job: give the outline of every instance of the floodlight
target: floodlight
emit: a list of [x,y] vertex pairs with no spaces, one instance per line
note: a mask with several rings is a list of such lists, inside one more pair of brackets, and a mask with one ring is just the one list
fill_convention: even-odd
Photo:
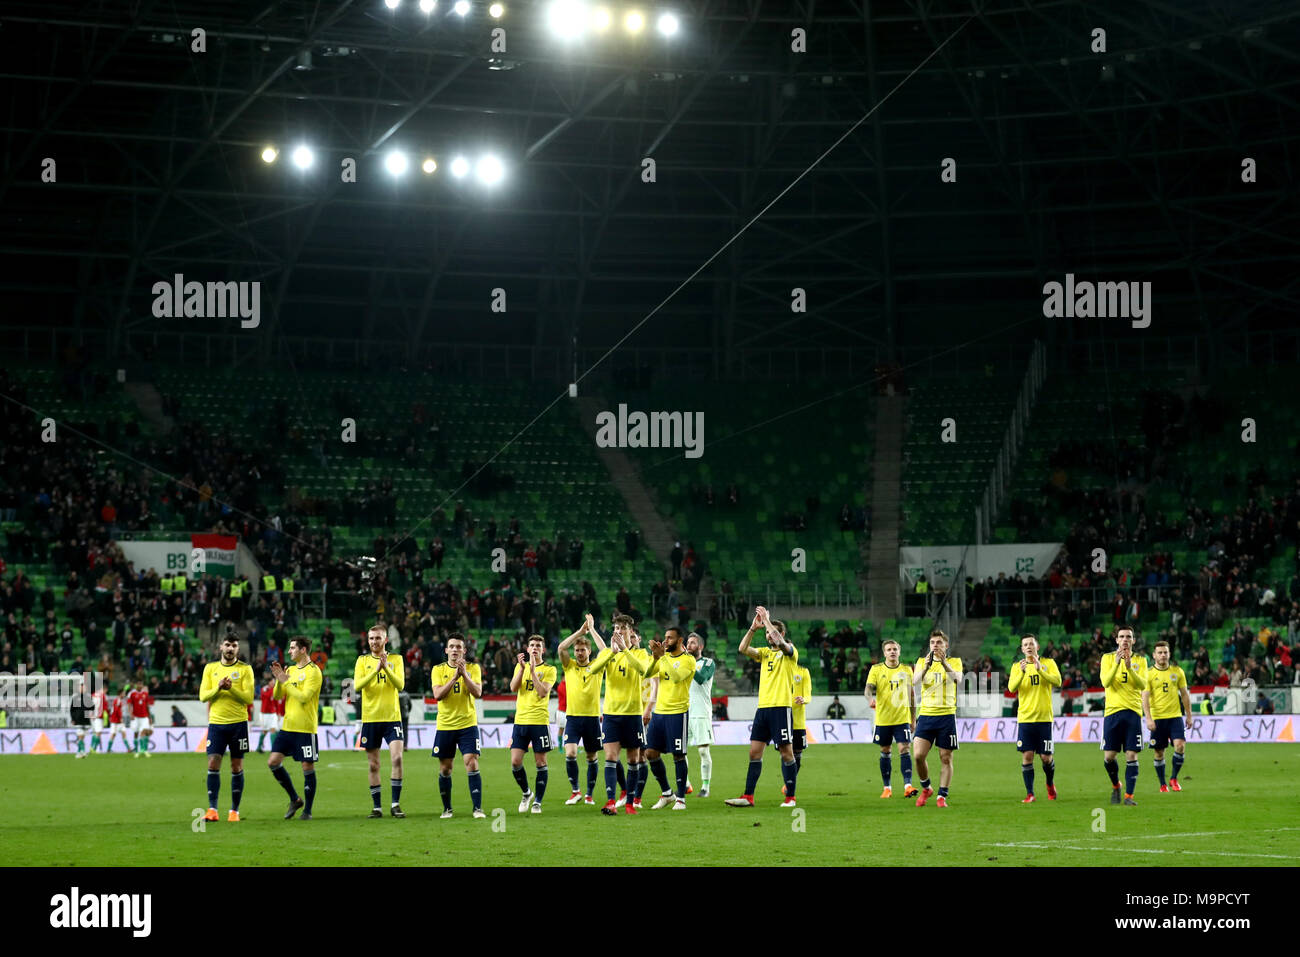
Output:
[[292,154],[292,162],[300,169],[306,169],[310,167],[315,159],[312,150],[305,145],[299,145],[294,150]]
[[436,161],[432,158],[426,158],[422,164],[422,169],[424,173],[431,174],[435,172],[437,168]]
[[453,7],[453,11],[460,16],[463,17],[467,15],[470,9],[470,5],[469,0],[457,0]]
[[625,15],[624,22],[625,29],[630,33],[637,34],[644,28],[644,16],[638,10],[632,10]]
[[458,156],[453,159],[451,166],[451,172],[457,179],[465,177],[468,173],[470,168],[469,162],[464,156]]
[[270,164],[275,162],[278,156],[278,152],[273,146],[266,146],[261,154],[261,157],[265,163]]
[[678,18],[673,13],[663,13],[658,19],[657,26],[660,33],[665,36],[672,36],[677,33],[679,26]]
[[500,182],[504,175],[504,168],[499,158],[490,154],[484,156],[479,159],[476,171],[479,181],[485,185],[492,186]]
[[396,177],[404,174],[408,167],[408,160],[405,154],[399,151],[395,150],[387,154],[384,163],[385,167],[390,174]]

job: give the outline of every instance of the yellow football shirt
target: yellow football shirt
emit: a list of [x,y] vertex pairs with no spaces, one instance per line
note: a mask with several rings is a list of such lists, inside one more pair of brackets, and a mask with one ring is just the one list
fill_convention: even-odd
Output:
[[1115,653],[1107,653],[1102,656],[1100,669],[1102,684],[1105,689],[1105,702],[1104,717],[1125,710],[1142,714],[1140,692],[1147,688],[1147,663],[1144,657],[1133,656],[1130,668],[1125,668]]
[[768,646],[757,649],[760,655],[760,675],[758,708],[771,707],[793,707],[793,675],[799,660],[797,648],[792,645],[793,656],[786,656],[782,650]]
[[1037,723],[1051,721],[1053,716],[1052,709],[1051,689],[1062,684],[1059,669],[1054,660],[1039,658],[1039,664],[1031,664],[1022,672],[1018,661],[1011,666],[1008,682],[1008,691],[1019,695],[1017,721],[1023,723]]
[[876,688],[875,726],[910,725],[912,720],[911,691],[913,671],[900,660],[899,664],[891,669],[883,662],[872,665],[866,683]]
[[566,715],[572,717],[598,717],[600,713],[600,696],[602,684],[602,677],[599,665],[603,668],[603,661],[612,656],[612,651],[607,648],[602,650],[584,666],[579,666],[575,658],[570,658],[568,665],[563,669],[566,688]]
[[398,694],[404,688],[404,663],[401,655],[394,653],[387,654],[388,669],[381,671],[380,660],[370,653],[358,657],[354,671],[354,690],[363,693],[362,722],[401,721]]
[[[812,696],[812,679],[809,669],[803,666],[799,666],[794,669],[792,681],[792,726],[794,730],[806,730],[806,707]],[[801,697],[805,700],[803,704],[793,703],[793,697]]]
[[1152,720],[1156,720],[1182,716],[1181,690],[1187,687],[1185,673],[1181,667],[1172,664],[1163,671],[1152,665],[1146,674]]
[[[517,663],[514,675],[522,677],[517,694],[515,725],[549,725],[548,704],[549,690],[544,697],[533,685],[532,672],[526,664]],[[547,684],[553,689],[556,683],[557,669],[549,665],[539,665],[536,670],[539,679]]]
[[962,664],[959,658],[950,657],[946,659],[949,669],[956,674],[956,681],[948,677],[941,661],[935,659],[927,671],[924,658],[918,659],[913,675],[924,672],[919,715],[932,716],[955,715],[957,687],[962,673]]
[[649,653],[640,648],[614,653],[602,662],[593,663],[591,669],[594,673],[605,672],[605,691],[604,714],[609,715],[643,715],[644,705],[642,686],[642,676],[648,668]]
[[[474,698],[465,682],[457,678],[447,696],[438,702],[436,721],[436,730],[463,730],[477,725],[477,713]],[[452,680],[457,670],[444,661],[431,669],[431,685],[440,686]],[[481,687],[482,681],[480,664],[475,663],[466,663],[466,670],[471,680]]]
[[283,730],[290,732],[317,733],[319,696],[323,681],[323,677],[319,667],[310,661],[304,666],[292,665],[287,669],[288,679],[282,683],[276,682],[273,697],[286,700]]
[[690,687],[695,675],[696,659],[688,653],[682,652],[675,656],[664,654],[659,659],[653,660],[647,672],[647,677],[659,677],[659,687],[654,713],[667,715],[682,714],[689,712],[690,696]]
[[[252,703],[254,695],[254,679],[251,665],[238,661],[228,667],[217,660],[206,664],[202,675],[199,700],[209,704],[209,723],[221,725],[241,723],[248,720],[247,706]],[[219,688],[220,682],[228,677],[232,679],[231,689],[227,690]]]

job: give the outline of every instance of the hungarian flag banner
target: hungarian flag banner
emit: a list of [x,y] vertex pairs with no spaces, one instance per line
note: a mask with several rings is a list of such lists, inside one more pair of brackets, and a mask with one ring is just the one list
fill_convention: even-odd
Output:
[[238,537],[231,535],[205,534],[192,534],[191,539],[192,547],[200,551],[204,563],[201,571],[196,567],[191,567],[191,573],[196,576],[200,574],[209,574],[229,578],[235,577],[235,560]]

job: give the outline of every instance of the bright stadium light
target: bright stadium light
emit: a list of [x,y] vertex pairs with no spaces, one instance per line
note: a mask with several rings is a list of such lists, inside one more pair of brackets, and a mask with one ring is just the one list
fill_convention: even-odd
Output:
[[278,152],[273,146],[267,146],[261,153],[261,157],[264,162],[268,164],[274,163],[278,156]]
[[432,13],[436,7],[436,0],[419,0],[419,9],[427,15]]
[[426,158],[422,164],[422,169],[424,173],[431,174],[435,172],[437,168],[436,161],[432,158]]
[[584,29],[585,11],[580,3],[575,0],[554,0],[547,8],[546,16],[549,28],[555,34],[564,39],[573,39],[581,35]]
[[453,159],[451,166],[451,173],[458,179],[463,178],[468,174],[470,167],[469,161],[464,156],[458,156]]
[[663,13],[658,19],[657,26],[660,33],[665,36],[672,36],[677,33],[679,26],[678,18],[673,13]]
[[469,0],[457,0],[453,7],[454,12],[460,16],[463,17],[467,15],[470,9],[470,5]]
[[594,30],[601,33],[606,32],[610,27],[612,23],[612,15],[608,7],[600,6],[592,10],[591,22]]
[[397,9],[400,4],[400,0],[385,0],[385,4],[388,9],[393,10]]
[[480,158],[477,165],[476,174],[481,183],[488,186],[493,186],[500,182],[504,175],[504,168],[499,158],[490,154]]
[[395,177],[403,175],[406,171],[408,167],[408,160],[405,154],[399,151],[395,150],[387,154],[384,164],[388,172]]
[[305,145],[299,145],[294,150],[291,157],[294,165],[301,169],[308,169],[313,163],[314,159],[314,155],[311,149]]
[[504,6],[500,3],[492,3],[489,7],[488,11],[490,16],[495,19],[499,19],[504,13]]
[[627,13],[624,19],[624,26],[628,33],[637,34],[643,29],[645,21],[643,15],[638,11],[634,10]]

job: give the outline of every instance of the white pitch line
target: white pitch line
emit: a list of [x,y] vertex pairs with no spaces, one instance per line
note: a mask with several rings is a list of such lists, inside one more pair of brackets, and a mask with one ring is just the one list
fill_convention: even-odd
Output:
[[1188,851],[1142,848],[1096,846],[1050,845],[1039,843],[1026,843],[999,842],[980,844],[985,847],[1003,847],[1021,849],[1068,850],[1087,851],[1121,851],[1125,853],[1162,854],[1195,854],[1207,856],[1244,857],[1274,859],[1300,862],[1300,856],[1289,855],[1260,854],[1237,852]]

